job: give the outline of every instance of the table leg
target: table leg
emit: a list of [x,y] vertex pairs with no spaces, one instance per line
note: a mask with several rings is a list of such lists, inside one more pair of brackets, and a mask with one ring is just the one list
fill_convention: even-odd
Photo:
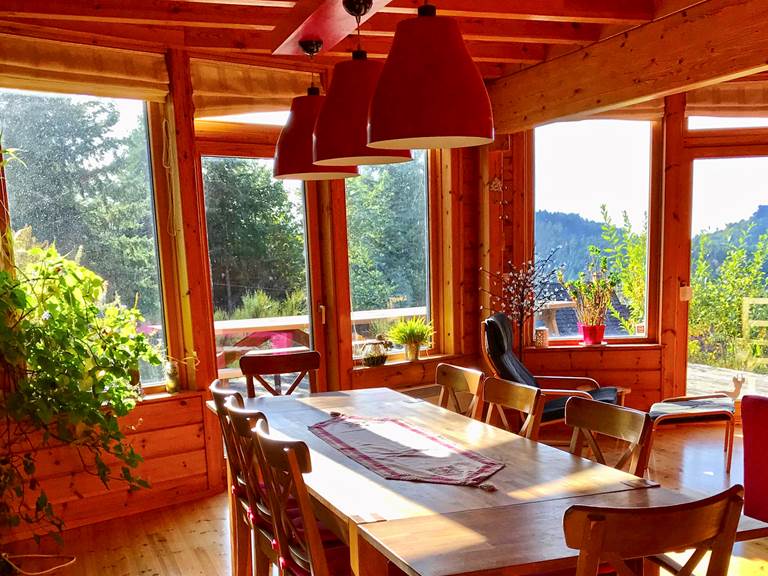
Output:
[[355,576],[406,576],[406,573],[401,570],[396,566],[389,562],[389,560],[365,538],[360,535],[356,525],[350,526],[350,541],[351,563]]

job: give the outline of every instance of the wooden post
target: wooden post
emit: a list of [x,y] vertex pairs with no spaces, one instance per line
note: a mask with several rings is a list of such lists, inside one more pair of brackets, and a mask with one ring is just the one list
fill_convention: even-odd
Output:
[[662,398],[685,394],[687,363],[687,302],[680,301],[680,288],[689,285],[691,245],[690,235],[692,194],[691,185],[691,161],[684,152],[685,118],[685,94],[680,94],[666,98],[666,112],[664,120],[664,166],[662,267],[661,314],[660,341],[662,345]]
[[[191,81],[189,55],[182,51],[171,48],[166,55],[170,84],[168,119],[174,137],[169,139],[171,165],[175,167],[172,180],[180,204],[179,209],[183,234],[183,251],[178,269],[186,273],[179,283],[187,290],[182,293],[183,326],[192,333],[193,355],[187,359],[188,388],[205,389],[217,374],[212,305],[210,271],[207,246],[204,193],[202,186],[202,175],[195,142],[193,91]],[[204,421],[208,483],[210,489],[223,485],[223,451],[218,422],[212,412],[204,409]]]

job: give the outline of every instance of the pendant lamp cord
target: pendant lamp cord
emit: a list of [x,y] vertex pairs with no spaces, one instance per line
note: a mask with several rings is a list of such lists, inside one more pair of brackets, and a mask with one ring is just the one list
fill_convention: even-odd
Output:
[[357,49],[358,51],[362,50],[361,43],[361,21],[362,15],[360,14],[356,14],[355,16],[357,32]]

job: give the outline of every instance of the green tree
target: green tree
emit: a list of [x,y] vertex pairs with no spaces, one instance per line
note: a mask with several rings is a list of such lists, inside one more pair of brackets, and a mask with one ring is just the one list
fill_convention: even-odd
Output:
[[361,177],[347,180],[347,209],[350,279],[352,291],[353,309],[360,310],[388,308],[396,304],[403,307],[426,305],[427,295],[426,271],[427,259],[427,241],[426,154],[417,151],[414,161],[401,164],[361,167]]
[[622,214],[622,226],[615,226],[609,214],[606,205],[601,205],[601,212],[603,220],[602,229],[602,237],[606,245],[603,251],[606,255],[611,272],[616,275],[618,282],[616,290],[619,299],[625,306],[628,313],[624,314],[611,302],[610,311],[628,334],[634,334],[637,325],[645,321],[646,292],[647,276],[646,272],[648,236],[647,231],[647,214],[640,232],[634,232],[626,210]]
[[749,240],[750,228],[746,227],[735,239],[731,238],[722,263],[719,267],[712,265],[710,255],[710,236],[705,234],[700,235],[698,242],[698,252],[692,268],[691,283],[693,295],[689,307],[689,356],[692,361],[721,366],[738,368],[736,359],[742,333],[741,314],[743,298],[768,296],[768,233],[759,236],[754,247],[750,247]]
[[12,224],[17,231],[30,225],[34,237],[47,244],[54,244],[62,254],[76,254],[82,246],[82,263],[108,280],[110,299],[117,295],[131,304],[138,297],[139,308],[151,324],[161,320],[158,276],[154,238],[146,127],[142,116],[128,137],[120,135],[121,114],[115,102],[107,99],[85,99],[60,96],[43,96],[24,92],[0,91],[0,124],[9,145],[20,150],[25,165],[17,163],[7,166],[7,178]]
[[[279,307],[276,302],[284,301],[292,292],[304,289],[306,285],[306,268],[304,256],[304,238],[301,212],[297,208],[300,202],[293,203],[283,183],[272,179],[270,166],[258,161],[235,158],[206,158],[203,166],[208,236],[214,306],[221,311],[218,317],[228,317],[245,303],[246,294],[262,294],[275,302],[275,312]],[[264,312],[264,305],[255,307]]]

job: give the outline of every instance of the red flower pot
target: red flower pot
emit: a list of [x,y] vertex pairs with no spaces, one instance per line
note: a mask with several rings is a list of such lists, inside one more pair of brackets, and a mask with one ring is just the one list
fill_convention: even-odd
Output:
[[605,325],[585,325],[582,327],[583,333],[583,343],[586,345],[597,345],[602,344],[605,331]]

